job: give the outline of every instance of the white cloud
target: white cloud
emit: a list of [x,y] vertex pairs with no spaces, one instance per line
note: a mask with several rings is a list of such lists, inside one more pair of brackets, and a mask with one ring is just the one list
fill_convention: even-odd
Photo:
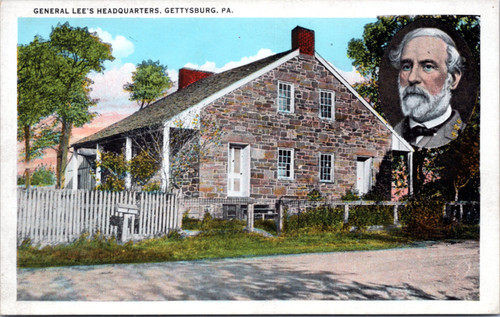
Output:
[[178,70],[172,70],[168,69],[167,72],[168,77],[169,77],[172,82],[177,82],[178,80]]
[[92,90],[90,94],[91,98],[95,98],[99,99],[95,110],[100,113],[109,112],[111,111],[123,114],[127,113],[131,113],[136,110],[138,106],[135,102],[129,101],[129,93],[123,90],[123,86],[128,82],[132,81],[131,76],[136,67],[133,63],[127,63],[119,67],[115,67],[102,73],[94,73],[89,76],[94,82],[92,86]]
[[[208,61],[204,64],[200,66],[192,63],[188,63],[183,67],[199,70],[212,72],[217,73],[253,62],[254,61],[267,57],[274,54],[270,49],[260,49],[258,53],[254,56],[244,57],[239,61],[232,61],[228,63],[221,67],[217,67],[215,62]],[[349,84],[353,85],[354,84],[365,80],[353,66],[351,71],[344,71],[337,68],[330,63],[340,74],[343,78],[347,80]],[[168,74],[173,81],[177,81],[178,75],[176,71],[173,78],[174,72]]]
[[344,71],[339,69],[332,64],[330,62],[330,64],[334,69],[338,71],[341,76],[351,85],[362,82],[366,80],[366,78],[362,77],[360,73],[356,70],[354,66],[352,67],[351,71]]
[[239,61],[232,61],[228,63],[221,67],[217,67],[215,62],[208,61],[204,64],[200,66],[192,63],[187,63],[184,67],[205,71],[208,71],[217,73],[221,72],[240,66],[247,64],[252,62],[269,56],[275,54],[269,49],[260,49],[258,53],[254,56],[244,57]]
[[178,70],[172,70],[168,69],[167,72],[168,78],[169,76],[171,83],[172,81],[172,86],[171,88],[167,90],[167,94],[170,94],[177,91],[178,85]]
[[112,48],[112,53],[115,58],[121,58],[126,57],[130,55],[134,52],[134,44],[121,35],[118,35],[113,38],[113,37],[109,32],[105,31],[100,28],[94,29],[90,28],[88,32],[96,32],[103,42],[111,44]]

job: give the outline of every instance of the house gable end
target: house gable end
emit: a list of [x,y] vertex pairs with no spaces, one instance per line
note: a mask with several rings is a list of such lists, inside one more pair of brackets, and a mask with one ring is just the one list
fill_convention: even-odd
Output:
[[361,104],[377,117],[388,130],[391,131],[394,141],[397,141],[395,145],[396,148],[392,149],[405,151],[410,152],[414,151],[413,147],[401,136],[397,133],[381,115],[360,95],[329,63],[318,54],[316,52],[315,56],[318,61],[325,67],[361,102]]
[[299,55],[299,51],[295,50],[276,61],[241,79],[235,82],[221,90],[209,96],[198,103],[168,119],[164,125],[167,126],[174,127],[177,122],[181,121],[189,127],[194,118],[199,115],[201,110],[216,100],[248,83],[268,72],[276,68]]

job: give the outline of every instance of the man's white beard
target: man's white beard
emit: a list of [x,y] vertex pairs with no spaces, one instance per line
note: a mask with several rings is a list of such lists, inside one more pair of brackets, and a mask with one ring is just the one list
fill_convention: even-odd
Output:
[[400,98],[402,111],[404,115],[416,121],[422,123],[437,118],[445,113],[449,105],[451,98],[451,85],[452,77],[449,73],[441,91],[433,97],[425,88],[414,86],[401,87],[398,79],[399,94]]

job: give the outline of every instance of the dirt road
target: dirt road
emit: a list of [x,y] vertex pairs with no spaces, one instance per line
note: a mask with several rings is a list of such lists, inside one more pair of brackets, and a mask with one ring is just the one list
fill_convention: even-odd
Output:
[[127,301],[192,300],[298,300],[327,299],[331,300],[440,299],[479,300],[479,242],[470,241],[452,244],[446,243],[427,244],[422,247],[376,251],[328,253],[221,260],[118,265],[85,266],[39,269],[18,269],[18,300],[32,300]]

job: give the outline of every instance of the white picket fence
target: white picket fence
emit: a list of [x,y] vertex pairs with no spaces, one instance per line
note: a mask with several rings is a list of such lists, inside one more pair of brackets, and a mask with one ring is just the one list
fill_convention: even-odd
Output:
[[139,209],[138,224],[134,229],[132,238],[139,239],[164,235],[173,230],[179,229],[181,225],[181,218],[178,214],[179,210],[178,197],[174,194],[135,192],[111,192],[80,190],[52,190],[34,189],[30,190],[18,189],[17,199],[18,207],[18,218],[17,225],[18,243],[30,238],[33,244],[50,244],[65,243],[73,241],[85,233],[92,235],[99,233],[108,238],[118,234],[118,227],[110,223],[111,216],[117,216],[115,205],[120,204],[136,205]]

